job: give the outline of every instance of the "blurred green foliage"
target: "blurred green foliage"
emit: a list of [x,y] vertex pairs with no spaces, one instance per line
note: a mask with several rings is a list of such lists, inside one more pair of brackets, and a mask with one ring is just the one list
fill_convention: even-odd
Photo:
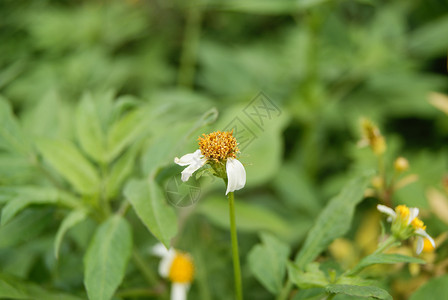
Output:
[[[395,192],[392,203],[419,207],[431,237],[440,237],[441,243],[431,257],[422,257],[432,263],[414,272],[405,266],[384,270],[376,287],[357,288],[359,282],[338,282],[293,294],[295,299],[313,299],[346,291],[334,299],[385,298],[384,289],[396,299],[424,299],[445,297],[447,252],[443,237],[448,228],[438,208],[446,204],[443,179],[447,172],[448,117],[428,102],[429,92],[447,93],[448,0],[409,1],[331,0],[226,1],[222,0],[167,1],[153,0],[90,1],[56,0],[50,1],[4,0],[0,2],[0,199],[2,207],[0,233],[0,299],[86,299],[107,299],[94,295],[97,281],[106,282],[112,299],[168,299],[169,287],[157,274],[158,260],[150,255],[150,247],[160,240],[193,254],[197,275],[189,293],[190,299],[234,299],[227,209],[222,182],[202,180],[200,201],[190,208],[171,208],[163,197],[165,182],[182,169],[173,164],[173,158],[195,150],[198,135],[225,128],[238,117],[255,138],[240,154],[247,171],[247,187],[235,194],[245,297],[249,299],[270,299],[283,288],[287,271],[296,268],[278,257],[294,259],[300,249],[304,266],[318,257],[320,268],[312,264],[294,274],[308,280],[308,275],[340,273],[345,262],[327,247],[335,238],[345,236],[357,254],[368,254],[355,236],[370,233],[375,241],[379,231],[365,225],[377,202],[373,196],[360,203],[364,182],[334,198],[350,179],[377,167],[372,153],[355,145],[360,136],[359,120],[363,115],[376,121],[387,140],[386,174],[392,174],[394,158],[405,155],[419,180]],[[277,111],[264,111],[262,126],[247,113],[262,92]],[[107,266],[121,274],[96,273],[98,256],[118,248],[120,256]],[[445,198],[435,206],[428,198],[428,190],[435,187]],[[335,232],[307,236],[308,232],[319,232],[326,226]],[[324,223],[333,215],[338,226]],[[376,277],[374,269],[364,277]]]

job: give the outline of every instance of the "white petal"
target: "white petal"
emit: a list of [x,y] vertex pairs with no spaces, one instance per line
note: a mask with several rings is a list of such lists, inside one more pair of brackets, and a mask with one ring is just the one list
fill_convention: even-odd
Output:
[[416,254],[418,255],[422,252],[424,245],[424,241],[422,237],[418,237],[417,242]]
[[236,190],[238,190],[244,187],[246,182],[246,173],[244,167],[241,162],[240,162],[236,159],[232,158],[228,158],[227,160],[226,167],[226,171],[228,179],[228,183],[226,192],[226,196],[229,192],[232,192]]
[[381,212],[387,214],[389,216],[388,221],[390,222],[394,220],[396,216],[396,214],[394,210],[389,207],[388,207],[384,205],[379,205],[381,204],[377,205],[377,209]]
[[161,243],[159,243],[157,244],[151,248],[151,253],[156,256],[161,257],[163,257],[168,254],[169,250]]
[[434,248],[435,248],[435,243],[432,237],[427,234],[428,233],[424,230],[420,228],[419,228],[415,230],[415,233],[420,236],[428,239],[431,243]]
[[199,149],[195,151],[196,152],[186,154],[179,159],[178,157],[175,157],[174,162],[179,165],[182,166],[186,166],[192,164],[195,160],[200,159],[201,155],[201,151]]
[[188,167],[186,168],[181,172],[182,176],[181,178],[184,182],[188,180],[194,172],[203,166],[207,161],[207,159],[203,157],[203,156],[200,150],[199,149],[194,152],[195,153],[190,153],[183,156],[180,159],[176,157],[174,160],[175,163],[182,166],[187,166],[188,164]]
[[409,208],[410,214],[409,213],[408,225],[417,217],[419,213],[419,209],[417,208]]
[[186,300],[187,298],[187,293],[190,285],[185,283],[173,283],[171,289],[171,300]]
[[168,277],[171,266],[174,259],[176,255],[176,251],[172,248],[170,248],[166,254],[162,259],[159,264],[159,268],[158,270],[160,275],[165,278]]

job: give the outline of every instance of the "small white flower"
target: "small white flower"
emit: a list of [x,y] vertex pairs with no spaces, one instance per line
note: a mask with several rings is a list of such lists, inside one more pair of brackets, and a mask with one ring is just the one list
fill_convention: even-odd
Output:
[[435,247],[435,243],[432,237],[427,234],[426,231],[420,228],[419,228],[415,230],[415,234],[418,236],[417,240],[417,244],[416,253],[419,254],[422,252],[424,245],[424,240],[425,238],[429,240],[433,247],[434,249]]
[[217,131],[199,138],[199,149],[192,153],[187,154],[181,157],[180,159],[176,157],[173,162],[181,166],[188,166],[182,172],[182,181],[187,181],[192,175],[196,171],[209,162],[215,170],[218,175],[217,176],[225,178],[224,171],[218,171],[224,168],[224,161],[225,163],[225,172],[227,176],[227,186],[226,195],[230,192],[242,189],[245,185],[246,181],[246,172],[244,167],[240,161],[236,159],[237,152],[239,154],[238,145],[234,136],[233,138],[233,132],[223,132]]
[[[408,232],[409,228],[413,228],[411,232],[412,233],[417,236],[417,242],[416,253],[419,254],[422,252],[424,245],[424,239],[427,238],[435,249],[435,243],[433,239],[429,236],[425,230],[426,226],[424,226],[423,222],[418,218],[419,210],[418,208],[409,208],[404,205],[397,206],[396,211],[384,205],[377,205],[377,208],[379,211],[388,215],[388,222],[400,222],[400,224],[404,224],[406,226],[397,226],[399,232],[397,234],[402,237],[402,233],[407,237],[409,237]],[[392,230],[394,233],[394,225]]]
[[194,275],[194,265],[189,255],[184,253],[179,252],[172,248],[168,249],[162,244],[160,242],[151,249],[152,254],[162,258],[159,265],[159,274],[164,278],[168,278],[172,282],[171,291],[171,300],[186,300],[189,288]]

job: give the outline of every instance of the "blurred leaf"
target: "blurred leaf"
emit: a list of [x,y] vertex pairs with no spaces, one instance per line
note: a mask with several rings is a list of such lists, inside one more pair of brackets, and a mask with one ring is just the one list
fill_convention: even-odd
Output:
[[0,96],[0,148],[5,148],[13,152],[17,152],[23,155],[28,154],[30,150],[30,146],[17,121],[7,100]]
[[448,293],[448,275],[443,275],[443,276],[436,278],[430,280],[424,284],[416,291],[412,295],[408,300],[416,300],[439,299],[444,299]]
[[325,290],[331,294],[342,294],[359,297],[365,298],[369,298],[371,297],[375,299],[392,299],[391,295],[386,291],[378,287],[366,286],[346,285],[332,284],[327,286],[326,286]]
[[74,210],[66,217],[65,217],[60,226],[56,234],[56,235],[54,243],[54,254],[57,259],[59,255],[59,250],[62,240],[64,236],[67,231],[68,230],[77,224],[81,222],[86,218],[87,214],[84,210]]
[[412,263],[425,264],[426,262],[421,259],[409,256],[398,254],[388,254],[381,253],[377,254],[373,254],[366,257],[361,260],[358,264],[349,274],[354,274],[368,266],[376,264],[385,264],[408,263]]
[[[237,199],[235,205],[236,222],[239,231],[256,232],[260,230],[266,230],[282,236],[287,236],[289,232],[289,225],[282,218],[271,211],[259,206],[249,203],[242,202]],[[200,202],[197,208],[197,212],[206,216],[210,221],[216,225],[227,229],[230,228],[228,213],[228,202],[224,195],[224,189],[222,197],[213,197]]]
[[62,140],[39,139],[36,144],[39,150],[44,157],[50,164],[54,168],[70,182],[76,190],[84,194],[92,194],[98,191],[100,179],[95,169],[92,165],[78,150],[71,142]]
[[95,235],[92,240],[86,253],[84,259],[85,270],[84,271],[84,283],[90,300],[106,300],[111,299],[124,277],[127,263],[131,255],[132,245],[132,235],[130,226],[125,219],[120,216],[116,215],[111,217],[98,227]]
[[279,0],[275,1],[263,0],[251,0],[237,1],[231,0],[229,1],[215,1],[207,3],[213,8],[220,9],[246,13],[265,14],[271,15],[284,14],[290,14],[294,12],[312,7],[319,4],[327,2],[329,0],[303,0],[299,1],[289,0]]
[[121,156],[117,160],[113,166],[107,178],[107,189],[108,197],[115,197],[121,190],[123,184],[126,179],[131,175],[134,168],[136,159],[138,152],[140,146],[137,144],[132,147]]
[[442,54],[446,54],[446,50],[448,47],[448,41],[446,38],[448,35],[448,15],[438,19],[433,20],[427,24],[416,29],[410,36],[409,45],[412,51],[420,55],[427,56],[433,56]]
[[3,207],[1,215],[1,225],[3,226],[8,222],[18,213],[28,206],[34,204],[56,204],[59,199],[59,194],[57,190],[52,188],[36,187],[28,186],[30,187],[16,187],[15,189],[16,193],[12,198],[8,200],[7,204]]
[[106,161],[105,136],[103,132],[96,107],[90,94],[85,94],[78,105],[75,118],[76,120],[76,131],[78,140],[83,149],[90,157],[98,162],[105,163]]
[[20,184],[28,181],[33,174],[33,169],[30,163],[29,159],[22,156],[6,154],[1,153],[0,156],[0,183],[3,184],[13,184],[11,183]]
[[350,181],[344,187],[340,194],[333,198],[329,202],[317,219],[315,224],[309,233],[302,248],[298,254],[295,260],[297,264],[300,268],[304,268],[307,264],[311,262],[335,239],[344,235],[349,229],[356,205],[362,201],[364,192],[370,181],[371,174],[369,171],[369,175],[366,174]]
[[255,245],[249,253],[248,258],[249,266],[252,272],[255,276],[271,293],[276,294],[281,290],[286,270],[286,264],[290,251],[289,245],[282,242],[270,234],[261,233],[262,244]]
[[310,288],[312,289],[300,290],[296,294],[292,299],[293,300],[320,300],[324,298],[325,290],[322,288]]
[[150,125],[153,120],[149,117],[149,113],[148,109],[143,106],[128,113],[123,117],[119,120],[114,123],[111,127],[108,134],[107,141],[108,150],[107,159],[109,161],[113,160],[124,148],[130,144],[141,135],[145,132],[149,132]]
[[52,292],[46,290],[32,283],[28,283],[8,275],[0,274],[0,297],[3,299],[23,299],[30,300],[28,299],[39,300],[81,300],[81,298],[62,293]]
[[285,164],[279,171],[273,180],[274,185],[279,194],[282,195],[285,200],[286,204],[296,207],[302,211],[305,211],[313,215],[317,215],[320,207],[320,203],[310,179],[301,169],[288,164]]
[[28,209],[15,218],[10,222],[5,225],[0,227],[0,248],[12,247],[20,243],[25,242],[31,240],[41,233],[51,220],[51,214],[48,210]]
[[323,272],[319,268],[319,264],[315,263],[311,263],[307,266],[305,271],[302,271],[297,265],[292,263],[288,263],[288,269],[289,279],[297,286],[302,289],[306,289],[319,287],[323,287],[328,286],[329,282],[327,278]]
[[131,180],[126,186],[124,190],[124,195],[132,205],[137,215],[151,233],[168,248],[170,247],[170,241],[177,233],[177,217],[172,207],[167,204],[161,189],[154,180]]

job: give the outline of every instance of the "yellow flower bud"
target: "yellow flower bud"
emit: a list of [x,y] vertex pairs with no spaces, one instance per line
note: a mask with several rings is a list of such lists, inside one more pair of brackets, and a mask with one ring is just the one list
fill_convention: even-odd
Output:
[[407,159],[403,157],[399,157],[395,160],[394,165],[394,167],[396,171],[401,172],[403,172],[409,169],[409,163]]

